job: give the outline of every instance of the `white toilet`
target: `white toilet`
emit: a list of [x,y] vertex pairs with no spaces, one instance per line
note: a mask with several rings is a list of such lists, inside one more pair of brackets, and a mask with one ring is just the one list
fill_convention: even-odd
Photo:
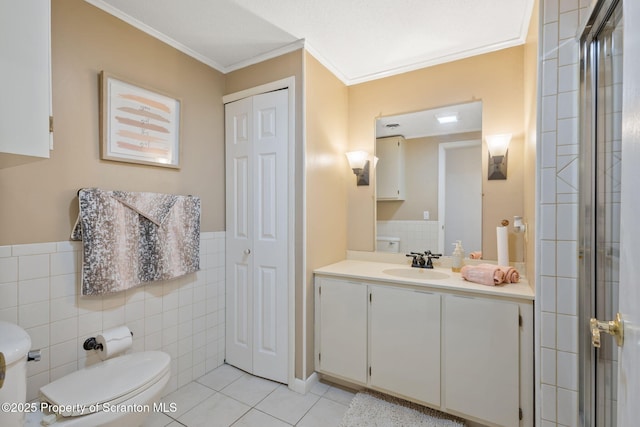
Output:
[[[112,358],[72,373],[40,388],[40,399],[44,404],[37,404],[38,408],[42,407],[46,410],[35,415],[29,413],[27,417],[29,425],[50,425],[55,427],[110,426],[139,426],[149,414],[159,409],[153,406],[161,400],[162,392],[170,377],[170,355],[159,351],[145,351]],[[4,356],[6,367],[4,383],[0,389],[0,402],[7,402],[19,405],[24,404],[26,399],[26,369],[27,357],[31,344],[30,336],[17,325],[0,321],[0,352]],[[25,423],[24,411],[10,412],[0,410],[0,427],[22,427]]]
[[400,253],[400,237],[381,236],[377,236],[376,245],[376,251],[380,252],[395,253]]

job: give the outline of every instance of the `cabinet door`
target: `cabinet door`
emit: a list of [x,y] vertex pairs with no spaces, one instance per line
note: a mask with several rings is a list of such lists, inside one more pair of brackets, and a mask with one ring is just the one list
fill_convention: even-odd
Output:
[[391,392],[435,406],[440,406],[440,295],[410,290],[371,286],[370,319],[370,364],[371,368],[370,383],[372,387]]
[[340,280],[319,278],[316,281],[316,316],[317,354],[316,358],[317,370],[324,373],[361,384],[366,384],[367,376],[367,285]]
[[461,297],[448,295],[444,298],[443,329],[444,400],[443,405],[447,411],[502,426],[519,426],[519,309],[518,304],[486,299]]
[[[50,74],[50,0],[0,1],[0,94],[0,152],[21,155],[41,157],[49,157]],[[0,156],[0,167],[3,167],[4,161],[8,159]]]
[[376,194],[378,200],[404,200],[405,196],[404,159],[404,139],[400,137],[378,138],[376,144],[376,156],[378,160],[376,167]]

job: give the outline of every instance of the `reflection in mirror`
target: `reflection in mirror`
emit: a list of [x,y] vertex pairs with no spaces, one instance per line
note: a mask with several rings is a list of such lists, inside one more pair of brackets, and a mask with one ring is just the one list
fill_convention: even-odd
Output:
[[482,250],[482,102],[478,101],[422,111],[378,118],[376,122],[376,195],[377,199],[376,250],[388,252],[430,251],[451,255],[456,240],[461,240],[466,253]]

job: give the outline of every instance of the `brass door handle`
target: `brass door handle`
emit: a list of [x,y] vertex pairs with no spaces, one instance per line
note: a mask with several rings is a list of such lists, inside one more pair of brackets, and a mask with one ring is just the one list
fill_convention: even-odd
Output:
[[595,318],[590,318],[590,326],[592,337],[592,345],[598,349],[600,346],[600,333],[603,332],[613,335],[615,337],[617,345],[621,347],[624,341],[624,331],[622,319],[620,313],[617,313],[615,320],[609,321],[599,321]]
[[5,380],[6,372],[6,363],[4,355],[1,351],[0,354],[0,390],[3,386],[4,380]]

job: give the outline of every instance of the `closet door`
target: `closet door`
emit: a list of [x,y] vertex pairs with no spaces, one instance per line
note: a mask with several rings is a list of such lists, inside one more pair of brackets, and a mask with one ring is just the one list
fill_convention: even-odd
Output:
[[253,189],[250,172],[254,167],[254,160],[252,154],[253,125],[252,98],[247,98],[225,105],[226,178],[226,362],[250,373],[253,369],[253,309],[253,297],[252,293],[253,273],[250,263],[253,246],[253,224],[252,219]]
[[288,208],[287,180],[288,162],[288,90],[281,90],[251,97],[226,105],[226,192],[227,248],[226,252],[227,288],[226,302],[227,318],[226,358],[227,362],[255,375],[286,383],[288,378]]

